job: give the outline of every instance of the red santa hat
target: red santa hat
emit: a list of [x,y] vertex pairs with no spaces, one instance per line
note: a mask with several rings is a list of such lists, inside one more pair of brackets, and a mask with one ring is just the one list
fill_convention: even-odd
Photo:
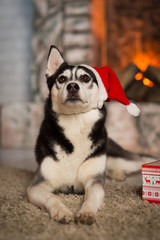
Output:
[[98,83],[99,89],[99,97],[98,108],[101,109],[103,105],[104,101],[108,101],[113,100],[117,101],[125,105],[126,105],[127,109],[130,114],[134,116],[138,116],[140,114],[140,110],[139,109],[134,103],[130,103],[127,97],[126,97],[120,82],[118,78],[111,68],[107,66],[99,68],[97,67],[93,67],[86,65],[81,65],[91,70],[95,75]]

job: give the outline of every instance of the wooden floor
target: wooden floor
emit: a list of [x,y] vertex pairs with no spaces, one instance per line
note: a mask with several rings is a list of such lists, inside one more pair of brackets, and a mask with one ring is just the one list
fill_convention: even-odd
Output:
[[[24,169],[31,171],[35,171],[37,167],[37,164],[34,157],[34,152],[31,150],[24,150],[6,149],[0,149],[0,164],[6,166],[17,168]],[[141,186],[142,184],[142,178],[141,173],[137,173],[127,177],[124,182],[125,183],[127,183],[131,185]]]

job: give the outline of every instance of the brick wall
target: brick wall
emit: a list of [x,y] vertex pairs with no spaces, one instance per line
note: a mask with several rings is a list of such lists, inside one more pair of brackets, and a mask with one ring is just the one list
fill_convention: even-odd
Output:
[[53,0],[49,1],[49,0],[42,1],[34,0],[35,10],[34,26],[33,45],[33,54],[32,77],[32,85],[34,100],[37,102],[41,101],[47,96],[48,92],[46,84],[45,74],[46,66],[46,61],[48,52],[50,45],[55,45],[61,50],[66,61],[72,64],[76,64],[80,63],[91,64],[92,60],[92,53],[93,49],[92,44],[92,40],[90,14],[90,0],[81,0],[77,1],[73,0]]

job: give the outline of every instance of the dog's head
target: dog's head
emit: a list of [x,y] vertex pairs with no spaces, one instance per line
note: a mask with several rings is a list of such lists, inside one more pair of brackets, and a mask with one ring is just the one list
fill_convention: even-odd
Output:
[[77,66],[68,65],[64,60],[61,53],[55,46],[51,46],[48,57],[47,68],[46,74],[48,87],[49,89],[52,102],[52,107],[55,112],[65,114],[69,114],[86,112],[94,108],[97,108],[99,99],[99,92],[98,85],[95,74],[89,69],[82,65],[75,65]]

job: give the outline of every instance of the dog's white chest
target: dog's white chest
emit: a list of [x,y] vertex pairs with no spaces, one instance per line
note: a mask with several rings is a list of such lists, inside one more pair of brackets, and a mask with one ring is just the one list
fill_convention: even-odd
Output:
[[92,152],[95,148],[91,148],[92,142],[89,136],[96,121],[100,118],[100,113],[96,110],[92,110],[86,113],[73,115],[61,115],[59,118],[59,122],[60,126],[64,129],[64,133],[67,139],[72,143],[74,148],[73,152],[68,154],[65,150],[63,150],[61,146],[57,144],[54,145],[54,150],[55,150],[58,161],[54,161],[50,158],[48,158],[42,163],[41,170],[51,182],[53,178],[53,184],[60,185],[60,186],[65,183],[68,185],[72,185],[75,181],[77,174],[79,168],[84,161]]
[[65,154],[65,152],[59,147],[61,146],[56,146],[57,150],[57,154],[59,154],[59,158],[66,158],[64,159],[69,161],[67,162],[78,163],[76,164],[83,162],[88,155],[90,154],[91,148],[92,143],[89,136],[95,123],[99,118],[100,116],[98,111],[96,110],[92,110],[92,111],[85,113],[81,114],[69,115],[61,115],[59,119],[59,123],[62,127],[64,129],[64,133],[67,139],[73,144],[74,148],[74,149],[73,153],[69,154]]

